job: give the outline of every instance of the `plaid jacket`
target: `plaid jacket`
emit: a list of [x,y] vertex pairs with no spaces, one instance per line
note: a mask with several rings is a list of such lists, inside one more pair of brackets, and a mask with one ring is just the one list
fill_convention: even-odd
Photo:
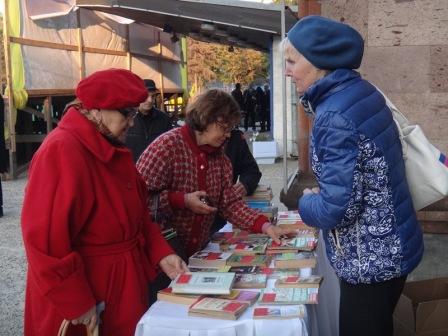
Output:
[[[217,207],[220,215],[239,228],[256,232],[261,232],[261,226],[269,220],[247,206],[233,189],[231,161],[225,156],[223,149],[219,148],[211,153],[207,153],[205,147],[197,145],[191,130],[186,126],[172,130],[158,137],[142,154],[137,163],[137,168],[149,189],[150,197],[150,208],[157,211],[157,219],[163,224],[167,223],[174,226],[189,256],[200,249],[208,242],[210,227],[216,214],[204,215],[195,214],[184,206],[184,194],[202,190],[206,191],[212,206]],[[158,203],[156,207],[154,202]]]

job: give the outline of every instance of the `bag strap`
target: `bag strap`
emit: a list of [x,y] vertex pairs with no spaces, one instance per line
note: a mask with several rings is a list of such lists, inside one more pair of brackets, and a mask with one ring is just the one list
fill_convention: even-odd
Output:
[[400,141],[402,145],[403,158],[406,160],[407,154],[407,147],[408,145],[406,141],[404,141],[404,136],[403,129],[406,127],[410,126],[409,120],[404,116],[401,112],[390,100],[379,88],[375,86],[375,87],[383,96],[385,100],[386,104],[391,111],[393,119],[397,127],[397,128],[399,135]]
[[[64,319],[61,324],[58,332],[57,336],[65,336],[69,327],[71,324],[72,323],[68,320],[66,320]],[[86,325],[87,336],[98,336],[99,334],[99,328],[97,324],[93,330],[89,329]]]

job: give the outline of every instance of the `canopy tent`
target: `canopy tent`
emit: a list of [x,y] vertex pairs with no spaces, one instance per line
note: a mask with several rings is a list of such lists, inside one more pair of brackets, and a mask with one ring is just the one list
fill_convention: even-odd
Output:
[[[155,0],[148,1],[144,0],[76,0],[76,6],[104,12],[128,18],[138,22],[145,23],[162,28],[167,32],[184,34],[200,40],[235,45],[268,51],[272,43],[272,36],[281,36],[281,5],[256,3],[244,1],[232,0]],[[292,10],[288,7],[285,14],[285,23],[287,31],[297,21],[297,17]]]

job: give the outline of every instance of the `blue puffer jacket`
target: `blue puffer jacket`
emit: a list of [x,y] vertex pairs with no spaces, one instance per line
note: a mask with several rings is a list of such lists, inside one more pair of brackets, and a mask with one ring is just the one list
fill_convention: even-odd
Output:
[[312,133],[310,153],[313,171],[319,183],[320,193],[303,195],[299,202],[300,215],[306,224],[323,229],[329,260],[340,278],[352,284],[381,282],[407,274],[413,270],[421,260],[423,252],[423,239],[413,206],[406,179],[400,141],[395,123],[382,95],[369,83],[361,78],[359,73],[351,70],[339,69],[320,79],[309,88],[302,98],[303,105],[315,115]]

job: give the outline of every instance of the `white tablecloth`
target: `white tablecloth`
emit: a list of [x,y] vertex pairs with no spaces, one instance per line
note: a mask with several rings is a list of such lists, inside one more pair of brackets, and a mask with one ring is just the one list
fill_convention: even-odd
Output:
[[[258,304],[248,308],[238,320],[232,321],[188,316],[188,306],[159,301],[153,304],[140,320],[136,329],[135,336],[309,336],[338,336],[339,287],[338,280],[329,264],[325,254],[322,236],[320,234],[319,245],[317,251],[317,267],[314,273],[324,277],[319,293],[319,305],[306,305],[306,316],[302,319],[266,320],[252,320],[253,310]],[[305,269],[300,272],[302,276],[310,274],[311,270]],[[272,287],[276,280],[268,280],[268,287]],[[217,246],[209,245],[207,249],[214,250]]]
[[139,322],[136,329],[135,336],[256,336],[308,336],[307,318],[301,319],[273,320],[252,320],[253,306],[248,309],[244,313],[238,320],[234,321],[206,318],[188,316],[188,306],[157,301],[145,314]]

